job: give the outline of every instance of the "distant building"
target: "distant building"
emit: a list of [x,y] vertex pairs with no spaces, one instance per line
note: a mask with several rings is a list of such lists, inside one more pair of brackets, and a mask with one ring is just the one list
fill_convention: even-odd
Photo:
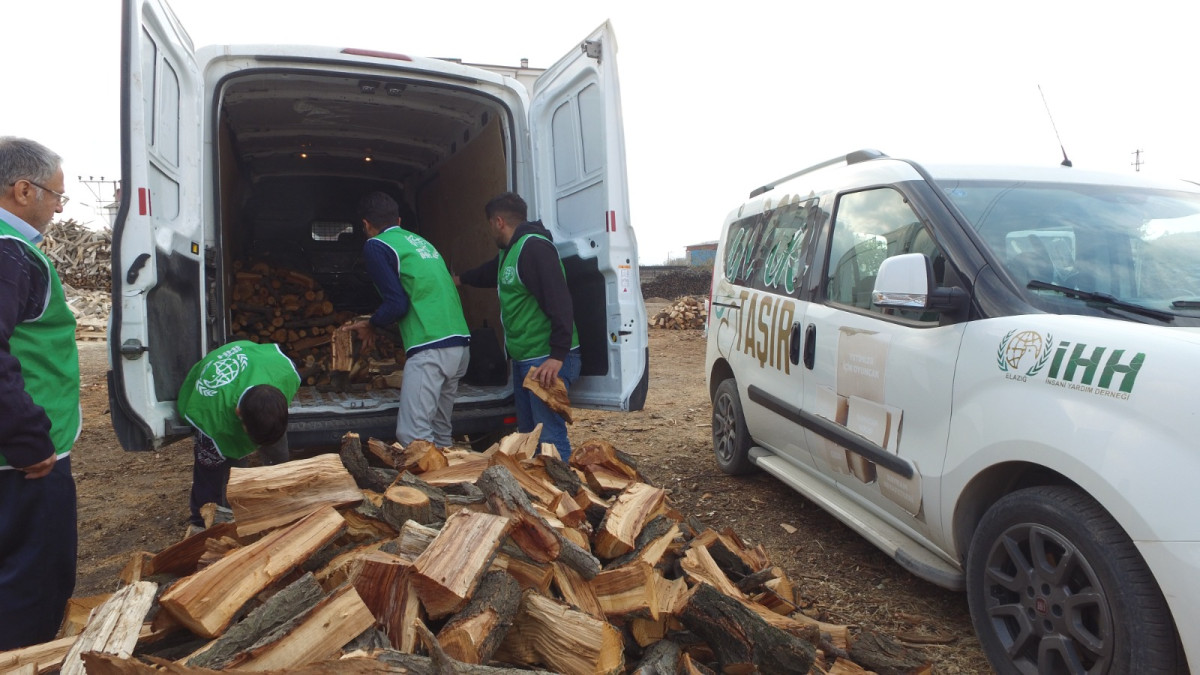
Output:
[[685,248],[687,261],[688,266],[714,266],[716,253],[718,242],[713,240],[712,242],[690,245]]

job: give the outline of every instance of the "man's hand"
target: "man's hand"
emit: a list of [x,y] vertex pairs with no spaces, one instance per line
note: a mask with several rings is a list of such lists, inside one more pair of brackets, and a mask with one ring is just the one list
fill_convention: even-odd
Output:
[[358,338],[362,341],[364,353],[370,350],[374,344],[376,333],[374,327],[370,324],[369,320],[360,320],[343,326],[338,330],[349,330],[354,331]]
[[549,388],[553,386],[554,379],[558,376],[560,370],[563,364],[561,360],[549,358],[531,371],[532,376],[545,387]]
[[42,478],[50,473],[57,459],[57,454],[51,454],[49,457],[35,464],[17,469],[24,472],[27,480]]

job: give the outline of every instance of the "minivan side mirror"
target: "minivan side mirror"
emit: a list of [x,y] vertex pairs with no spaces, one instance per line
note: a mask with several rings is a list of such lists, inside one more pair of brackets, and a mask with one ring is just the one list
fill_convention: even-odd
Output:
[[895,309],[953,311],[964,307],[968,296],[960,287],[938,288],[934,280],[932,261],[925,255],[918,252],[889,257],[883,261],[877,273],[872,295],[872,302],[877,307]]

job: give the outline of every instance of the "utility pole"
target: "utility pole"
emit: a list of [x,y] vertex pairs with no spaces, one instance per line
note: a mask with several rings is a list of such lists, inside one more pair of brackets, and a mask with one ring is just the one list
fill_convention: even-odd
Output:
[[1131,165],[1135,167],[1135,172],[1140,172],[1140,167],[1143,165],[1142,156],[1143,151],[1140,149],[1136,149],[1132,154],[1134,155],[1134,159]]
[[78,181],[88,187],[94,198],[93,205],[94,212],[104,218],[108,226],[112,228],[119,204],[119,180],[113,179],[107,179],[103,176],[90,176],[86,179],[82,176],[78,176]]

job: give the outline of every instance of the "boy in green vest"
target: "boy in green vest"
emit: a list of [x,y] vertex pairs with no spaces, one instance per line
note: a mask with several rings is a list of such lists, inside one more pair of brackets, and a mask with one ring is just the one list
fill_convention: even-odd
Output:
[[539,422],[543,425],[540,441],[554,444],[564,461],[569,459],[571,448],[564,419],[521,385],[529,372],[548,390],[556,378],[561,378],[568,390],[581,372],[578,334],[573,321],[573,306],[563,267],[549,232],[540,222],[527,222],[527,205],[519,195],[509,192],[493,198],[485,207],[485,213],[500,251],[499,257],[459,276],[455,281],[475,287],[495,287],[498,291],[506,349],[513,362],[513,388],[519,431],[531,432]]
[[375,329],[398,324],[406,355],[396,431],[397,441],[406,446],[415,440],[427,440],[443,448],[453,444],[451,417],[459,383],[467,370],[469,362],[469,334],[457,289],[442,257],[430,243],[415,233],[401,228],[398,203],[384,192],[373,192],[360,200],[359,211],[368,239],[363,250],[367,269],[383,301],[369,320],[358,321],[345,327],[355,331],[368,347],[373,342]]
[[225,492],[231,466],[258,448],[266,465],[287,461],[289,454],[286,438],[289,403],[299,389],[300,377],[292,361],[274,344],[258,344],[247,341],[235,341],[215,349],[192,367],[185,378],[177,399],[177,410],[195,428],[193,478],[190,500],[190,524],[196,528],[205,525],[199,510],[206,502],[226,506]]
[[74,316],[66,304],[62,284],[50,260],[36,247],[51,221],[67,201],[61,157],[37,142],[15,137],[0,137],[0,412],[0,652],[53,640],[75,586],[77,537],[76,487],[71,470],[70,451],[81,430],[80,376]]

